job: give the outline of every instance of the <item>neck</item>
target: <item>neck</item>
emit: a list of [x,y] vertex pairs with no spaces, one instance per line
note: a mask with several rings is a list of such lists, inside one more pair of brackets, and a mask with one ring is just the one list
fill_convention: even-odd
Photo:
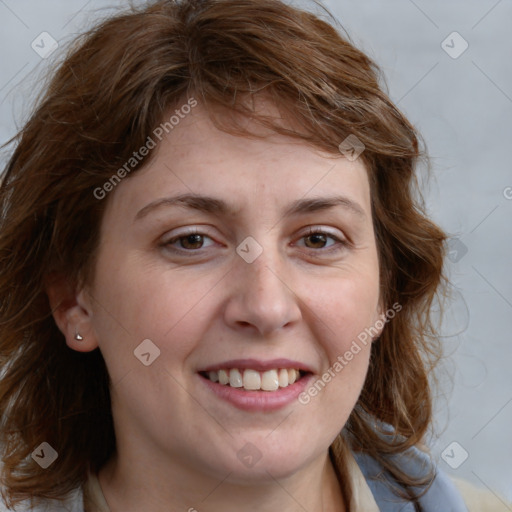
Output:
[[100,470],[98,478],[106,500],[112,512],[123,511],[128,512],[144,510],[155,512],[174,510],[209,512],[238,512],[242,510],[257,510],[261,512],[295,512],[300,509],[312,512],[345,512],[343,497],[338,480],[327,453],[307,467],[284,479],[275,479],[269,474],[265,481],[247,484],[235,483],[229,474],[215,478],[209,475],[200,474],[184,467],[162,467],[151,463],[143,464],[139,458],[137,462],[115,456]]

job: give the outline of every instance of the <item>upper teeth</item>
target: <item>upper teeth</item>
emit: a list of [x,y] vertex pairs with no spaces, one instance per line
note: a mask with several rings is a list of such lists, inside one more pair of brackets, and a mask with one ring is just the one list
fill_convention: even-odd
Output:
[[293,369],[273,369],[262,372],[250,369],[240,370],[235,368],[233,369],[222,369],[218,371],[211,371],[206,374],[211,381],[237,388],[243,388],[247,390],[257,390],[272,391],[286,387],[294,383],[299,378],[299,370]]

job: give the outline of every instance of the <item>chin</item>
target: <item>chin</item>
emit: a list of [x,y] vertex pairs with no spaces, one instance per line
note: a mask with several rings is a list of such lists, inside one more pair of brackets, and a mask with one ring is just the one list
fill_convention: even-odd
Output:
[[257,464],[252,467],[248,467],[244,468],[239,465],[231,468],[232,472],[227,480],[234,484],[243,485],[253,485],[256,483],[267,483],[276,480],[281,480],[289,478],[298,472],[304,465],[304,463],[300,464],[298,460],[296,463],[287,462],[286,464],[281,461],[264,461],[261,459]]
[[222,461],[222,457],[213,457],[214,464],[210,466],[210,473],[218,478],[220,474],[229,476],[226,480],[235,484],[244,485],[253,484],[257,482],[265,483],[277,479],[287,479],[305,467],[315,459],[315,454],[307,454],[299,448],[287,450],[278,449],[261,451],[257,449],[255,444],[249,442],[236,452],[228,459]]

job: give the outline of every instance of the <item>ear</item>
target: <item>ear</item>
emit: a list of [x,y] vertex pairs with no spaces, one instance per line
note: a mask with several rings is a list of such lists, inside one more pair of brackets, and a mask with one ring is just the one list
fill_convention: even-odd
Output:
[[70,284],[69,280],[60,274],[54,273],[49,276],[46,280],[45,287],[54,319],[59,329],[63,334],[66,340],[67,345],[72,349],[81,352],[88,352],[93,350],[98,347],[97,337],[92,325],[92,309],[90,305],[90,295],[83,289],[78,291]]

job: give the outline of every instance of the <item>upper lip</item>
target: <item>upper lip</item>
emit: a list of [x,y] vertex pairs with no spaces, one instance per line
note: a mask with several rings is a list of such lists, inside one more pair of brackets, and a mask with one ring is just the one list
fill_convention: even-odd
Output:
[[285,358],[281,358],[277,359],[268,360],[248,359],[240,359],[225,361],[217,364],[213,364],[200,369],[199,372],[217,371],[223,369],[252,369],[258,371],[264,371],[272,369],[294,369],[301,370],[305,372],[313,372],[311,368],[303,363]]

